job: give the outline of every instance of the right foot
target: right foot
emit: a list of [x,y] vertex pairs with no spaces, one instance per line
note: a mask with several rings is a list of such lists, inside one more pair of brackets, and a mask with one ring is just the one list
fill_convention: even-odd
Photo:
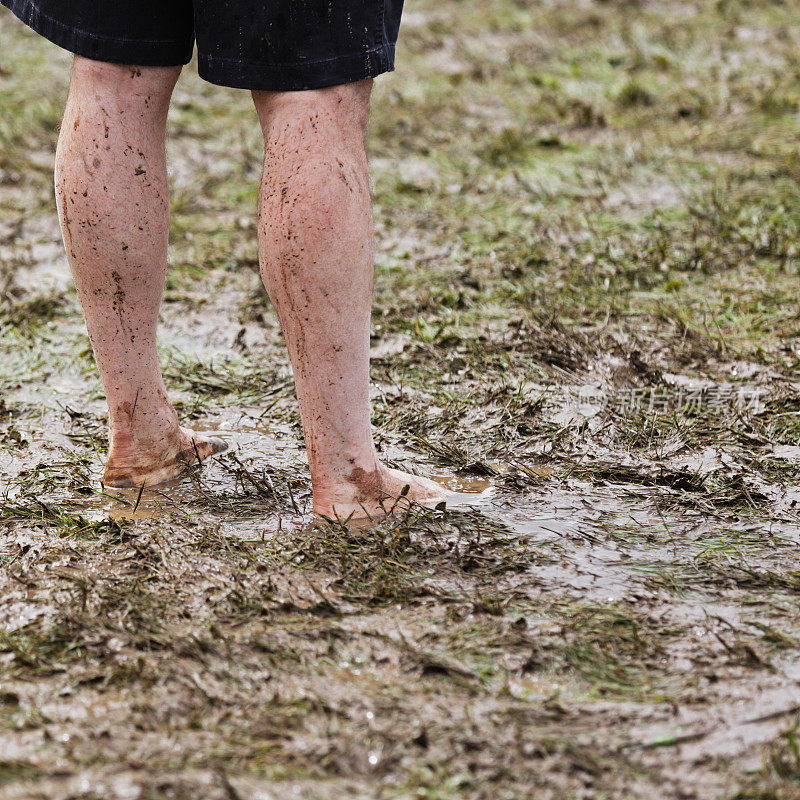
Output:
[[314,488],[313,514],[334,519],[361,519],[371,517],[379,517],[407,508],[414,503],[429,506],[445,500],[450,492],[434,481],[390,468],[378,463],[377,467],[369,472],[356,466],[342,483],[321,489]]
[[204,437],[187,428],[178,428],[153,445],[143,448],[135,446],[130,440],[115,441],[102,480],[104,486],[119,488],[149,488],[179,476],[190,466],[201,462],[227,449],[228,445],[222,440],[215,437]]

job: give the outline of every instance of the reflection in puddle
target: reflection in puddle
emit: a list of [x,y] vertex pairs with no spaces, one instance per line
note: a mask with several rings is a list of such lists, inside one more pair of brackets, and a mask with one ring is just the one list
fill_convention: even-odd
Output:
[[160,486],[155,490],[119,489],[108,488],[83,502],[81,511],[87,518],[94,521],[110,517],[115,520],[144,520],[164,518],[180,510],[187,514],[193,511],[191,507],[195,496],[187,479],[176,479]]
[[455,510],[464,509],[484,504],[494,495],[495,490],[491,481],[484,476],[480,477],[457,475],[442,473],[431,473],[430,478],[450,490],[445,502],[448,510]]
[[493,488],[492,482],[487,477],[462,476],[443,473],[431,473],[430,478],[454,492],[469,493],[482,493]]

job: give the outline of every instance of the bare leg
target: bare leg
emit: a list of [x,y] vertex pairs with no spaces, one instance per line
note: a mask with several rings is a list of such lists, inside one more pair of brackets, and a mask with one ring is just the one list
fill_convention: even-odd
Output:
[[371,435],[369,391],[369,337],[372,283],[372,218],[364,140],[372,81],[307,92],[253,92],[265,139],[265,159],[259,207],[259,249],[262,277],[282,326],[293,367],[311,473],[315,513],[328,516],[380,514],[383,506],[389,509],[408,485],[407,497],[423,503],[442,498],[446,491],[430,480],[387,468],[379,462]]
[[176,476],[189,464],[225,448],[219,440],[206,440],[179,426],[176,412],[168,400],[156,353],[156,327],[166,271],[169,210],[164,141],[168,104],[181,68],[149,68],[113,65],[77,57],[56,154],[56,198],[65,246],[108,402],[110,434],[109,458],[103,482],[111,486],[149,486]]

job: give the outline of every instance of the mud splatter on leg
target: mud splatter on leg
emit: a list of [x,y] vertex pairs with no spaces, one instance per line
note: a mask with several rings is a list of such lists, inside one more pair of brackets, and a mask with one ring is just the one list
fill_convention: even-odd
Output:
[[334,510],[360,513],[363,506],[378,514],[381,501],[407,484],[412,495],[424,500],[442,490],[430,482],[410,476],[399,477],[379,463],[372,439],[369,396],[369,342],[372,283],[372,223],[366,154],[364,146],[371,82],[366,82],[316,91],[284,93],[253,93],[265,138],[265,154],[258,223],[260,261],[263,280],[278,313],[292,361],[312,477],[315,512],[329,514]]
[[[191,442],[191,433],[180,430],[176,413],[168,400],[156,353],[156,325],[166,272],[169,213],[165,149],[166,114],[179,68],[147,68],[120,66],[76,58],[56,156],[56,199],[68,257],[109,406],[110,448],[107,476],[123,483],[127,475],[143,481],[168,464],[174,473]],[[201,450],[210,452],[201,439]]]

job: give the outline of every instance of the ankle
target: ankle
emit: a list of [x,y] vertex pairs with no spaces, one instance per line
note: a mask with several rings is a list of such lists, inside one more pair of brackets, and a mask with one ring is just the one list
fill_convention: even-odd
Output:
[[310,470],[313,485],[328,489],[371,481],[379,485],[384,468],[379,459],[373,447],[365,451],[338,454],[336,458],[326,459],[320,458],[318,453],[316,458],[311,459]]
[[176,442],[181,434],[177,414],[171,407],[167,409],[140,413],[137,411],[133,419],[128,415],[118,415],[109,422],[109,442],[111,454],[143,450],[150,450],[156,447],[168,447]]

